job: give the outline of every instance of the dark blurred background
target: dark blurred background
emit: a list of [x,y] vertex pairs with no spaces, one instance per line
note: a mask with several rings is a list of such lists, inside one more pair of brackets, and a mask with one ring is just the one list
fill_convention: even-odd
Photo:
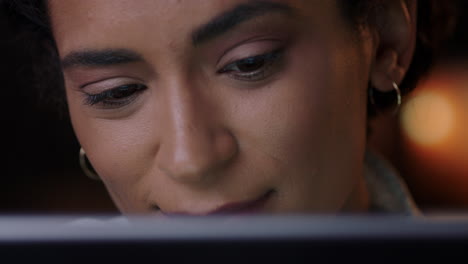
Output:
[[0,8],[0,46],[1,58],[0,67],[1,101],[1,141],[2,161],[0,171],[0,214],[7,213],[24,214],[35,213],[96,213],[100,212],[111,213],[116,211],[101,182],[91,180],[81,172],[78,161],[79,145],[73,133],[67,112],[56,104],[50,95],[42,93],[34,86],[33,73],[33,58],[32,53],[40,51],[40,44],[31,42],[28,33],[20,29],[17,24],[7,19],[6,11]]
[[[26,50],[34,49],[35,43],[25,43],[25,34],[7,22],[4,10],[0,10],[0,31],[2,35],[0,42],[1,61],[0,68],[2,130],[1,137],[2,166],[0,172],[0,214],[59,213],[112,213],[116,211],[101,182],[91,180],[81,172],[78,161],[79,144],[74,136],[66,111],[59,111],[56,105],[47,103],[47,95],[40,95],[37,90],[32,88],[32,58]],[[431,73],[406,100],[399,116],[380,116],[372,122],[373,135],[370,142],[372,146],[381,152],[401,171],[411,190],[419,206],[428,213],[451,210],[468,210],[468,41],[467,36],[468,18],[468,1],[460,1],[461,15],[453,37],[445,45],[444,52],[439,56],[436,66]]]

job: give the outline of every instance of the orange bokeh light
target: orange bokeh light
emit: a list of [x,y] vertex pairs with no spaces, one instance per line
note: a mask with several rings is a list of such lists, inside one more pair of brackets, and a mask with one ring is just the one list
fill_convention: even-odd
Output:
[[400,119],[400,125],[404,143],[401,154],[404,162],[405,175],[418,195],[424,200],[442,204],[446,202],[450,204],[468,206],[468,72],[466,67],[441,67],[434,71],[429,78],[420,84],[414,92],[410,95],[402,108]]
[[456,117],[453,102],[449,100],[446,96],[440,92],[432,90],[423,90],[411,98],[405,105],[402,110],[401,117],[401,121],[402,127],[407,136],[415,143],[425,146],[433,146],[444,143],[453,133],[455,129]]

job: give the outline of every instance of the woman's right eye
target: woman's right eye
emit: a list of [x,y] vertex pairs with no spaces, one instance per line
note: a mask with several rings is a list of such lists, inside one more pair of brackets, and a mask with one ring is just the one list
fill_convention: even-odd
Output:
[[125,85],[119,86],[118,87],[107,90],[100,93],[95,94],[91,94],[85,93],[85,105],[94,105],[101,104],[105,108],[117,108],[126,105],[132,101],[137,95],[139,93],[145,90],[147,86],[140,84],[129,84]]

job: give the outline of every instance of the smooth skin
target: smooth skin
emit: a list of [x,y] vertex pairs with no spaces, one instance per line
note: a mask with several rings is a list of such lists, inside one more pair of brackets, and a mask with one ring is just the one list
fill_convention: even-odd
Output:
[[[382,30],[354,26],[343,17],[339,1],[305,0],[277,1],[215,0],[137,0],[49,0],[49,8],[53,32],[63,67],[69,111],[77,138],[120,211],[126,214],[208,214],[221,207],[265,199],[255,213],[362,212],[368,210],[369,200],[364,176],[364,154],[366,150],[367,90],[369,83],[381,91],[392,91],[392,82],[401,82],[411,59],[414,47],[414,26],[416,2],[390,1],[379,17],[386,27]],[[236,10],[247,16],[236,13],[228,23],[215,23],[229,18]]]

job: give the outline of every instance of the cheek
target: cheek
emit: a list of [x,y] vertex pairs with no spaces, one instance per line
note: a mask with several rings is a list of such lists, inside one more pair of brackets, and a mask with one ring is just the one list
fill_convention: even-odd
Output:
[[[94,117],[92,113],[94,110],[87,109],[75,96],[68,96],[70,114],[73,126],[77,137],[82,147],[85,151],[94,168],[102,179],[114,201],[120,209],[129,208],[133,210],[141,210],[140,205],[144,205],[141,198],[147,190],[141,180],[144,174],[151,169],[152,161],[157,150],[157,145],[153,143],[158,141],[158,134],[150,128],[153,127],[152,122],[158,122],[156,114],[148,118],[148,113],[154,112],[149,109],[142,109],[126,120],[113,119],[106,119]],[[147,108],[151,108],[150,104]]]
[[[309,43],[304,43],[304,46],[298,46],[290,54],[291,59],[288,69],[278,81],[261,91],[254,92],[242,109],[246,118],[237,123],[242,124],[249,124],[241,137],[257,149],[261,149],[267,155],[257,159],[259,164],[268,164],[266,160],[273,158],[282,172],[278,180],[284,191],[291,199],[289,206],[305,206],[302,210],[339,208],[357,176],[361,176],[365,141],[366,111],[365,89],[366,83],[364,78],[366,66],[357,58],[343,57],[347,54],[356,54],[355,50],[333,47],[314,47]],[[306,206],[303,201],[309,201]],[[361,76],[361,80],[355,76]]]
[[296,161],[300,158],[307,157],[316,156],[319,149],[323,151],[335,141],[341,139],[344,135],[338,137],[337,133],[348,132],[345,128],[349,119],[353,119],[356,115],[353,111],[353,107],[360,95],[352,92],[353,86],[345,86],[335,80],[342,79],[344,75],[333,59],[332,52],[305,43],[296,47],[290,52],[287,69],[276,82],[257,91],[252,91],[246,98],[241,98],[243,106],[240,111],[231,113],[237,119],[238,127],[248,131],[252,142],[281,160],[289,160]]

